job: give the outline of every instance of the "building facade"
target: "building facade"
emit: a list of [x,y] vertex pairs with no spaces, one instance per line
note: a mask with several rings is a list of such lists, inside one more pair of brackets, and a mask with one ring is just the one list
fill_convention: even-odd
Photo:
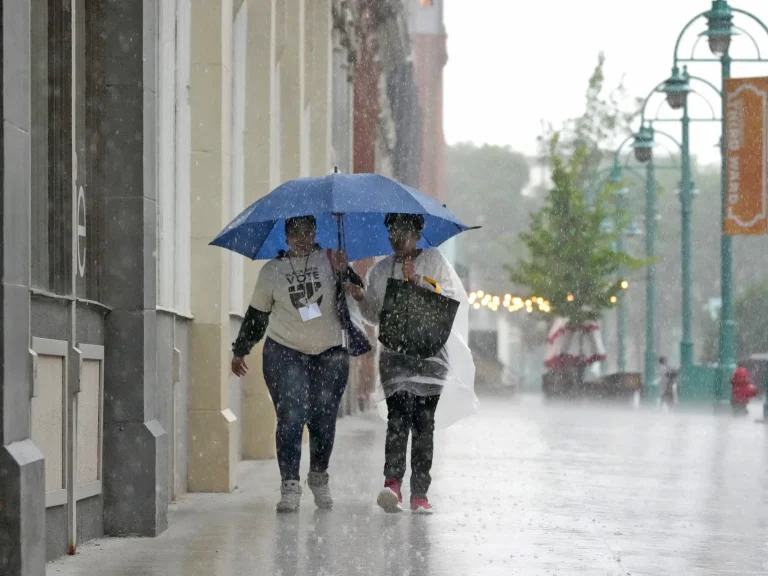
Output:
[[444,0],[405,0],[408,12],[408,25],[413,45],[412,57],[414,81],[418,91],[418,100],[421,118],[419,125],[421,131],[420,148],[419,189],[445,204],[444,160],[445,142],[443,127],[443,72],[447,59],[447,37],[444,21]]
[[[355,173],[377,173],[398,179],[398,152],[402,145],[401,134],[398,130],[398,102],[394,99],[400,93],[393,93],[390,87],[399,69],[406,65],[411,53],[411,44],[407,26],[406,4],[401,0],[357,0],[355,26],[357,37],[353,78],[353,118],[352,125],[353,169]],[[360,410],[368,407],[378,378],[375,329],[368,327],[369,340],[374,344],[374,353],[353,359],[350,366],[352,388],[357,395]],[[355,263],[355,269],[364,277],[374,262],[374,258]]]
[[[413,6],[401,0],[170,0],[166,1],[0,0],[2,11],[2,307],[0,406],[0,574],[44,575],[46,561],[76,551],[80,543],[105,535],[154,536],[166,530],[168,504],[186,491],[229,492],[236,487],[239,460],[274,458],[275,414],[262,377],[260,346],[251,354],[249,375],[241,380],[230,376],[231,348],[261,266],[208,243],[237,214],[284,180],[332,172],[378,172],[420,187],[428,183],[421,146],[429,120],[419,76],[419,53],[413,41]],[[377,376],[375,354],[354,361],[341,415],[367,407]],[[439,184],[425,190],[440,198]]]
[[[241,380],[230,377],[230,351],[260,266],[207,244],[232,217],[283,180],[330,172],[340,153],[351,166],[351,132],[343,145],[344,120],[351,125],[351,76],[336,88],[333,79],[349,55],[333,27],[333,0],[172,0],[166,1],[2,0],[3,67],[2,294],[2,379],[0,383],[0,574],[44,575],[46,560],[75,551],[80,543],[104,535],[157,535],[166,528],[168,503],[186,491],[230,492],[235,486],[239,459],[274,457],[274,412],[261,376],[259,350],[254,350],[249,376]],[[334,136],[334,114],[340,113],[341,131]]]

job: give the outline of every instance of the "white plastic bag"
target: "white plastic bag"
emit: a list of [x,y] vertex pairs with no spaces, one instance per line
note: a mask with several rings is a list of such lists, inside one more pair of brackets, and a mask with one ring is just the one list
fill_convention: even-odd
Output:
[[[475,413],[479,403],[474,391],[475,366],[468,344],[469,323],[468,318],[470,306],[466,292],[457,274],[438,251],[427,251],[424,255],[428,260],[422,264],[430,268],[439,268],[443,278],[442,293],[460,302],[451,333],[445,347],[447,357],[445,361],[435,358],[428,361],[438,363],[446,367],[446,377],[439,380],[426,376],[420,377],[409,377],[403,388],[418,393],[418,385],[442,385],[440,396],[435,416],[435,426],[439,429],[445,428]],[[374,394],[380,416],[386,420],[387,416],[386,396],[383,384],[379,377]],[[378,347],[384,347],[379,342]]]

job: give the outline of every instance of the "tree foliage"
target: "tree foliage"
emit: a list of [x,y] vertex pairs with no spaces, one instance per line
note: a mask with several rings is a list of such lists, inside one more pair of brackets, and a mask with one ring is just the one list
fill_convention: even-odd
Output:
[[[745,359],[753,354],[762,353],[768,353],[768,332],[765,328],[768,318],[768,284],[765,279],[747,285],[736,301],[735,309],[736,325],[736,348],[737,360]],[[718,358],[719,328],[719,322],[709,321],[703,354],[705,361],[716,362]]]
[[[603,311],[612,307],[622,289],[623,275],[642,266],[642,262],[616,250],[618,238],[623,235],[628,222],[627,216],[616,209],[617,185],[608,185],[598,191],[594,203],[588,203],[585,194],[599,168],[610,155],[607,151],[627,130],[635,114],[627,103],[626,93],[622,84],[608,95],[604,94],[604,74],[605,56],[601,53],[588,83],[584,114],[569,121],[557,132],[549,125],[540,139],[543,155],[552,167],[552,185],[542,209],[533,216],[529,230],[519,236],[527,251],[527,257],[510,268],[512,280],[549,301],[552,314],[578,323],[600,319]],[[614,225],[606,229],[605,223],[610,219]]]
[[581,116],[568,120],[558,131],[550,124],[546,125],[539,139],[540,150],[545,160],[549,161],[550,146],[555,134],[559,135],[560,153],[567,157],[572,157],[578,152],[583,158],[574,175],[577,185],[584,187],[593,177],[598,168],[612,155],[612,151],[618,144],[618,140],[629,133],[629,127],[638,114],[642,100],[629,97],[623,82],[606,94],[605,85],[605,55],[601,52],[598,56],[598,61],[589,79],[585,97],[585,109]]
[[[697,164],[694,157],[693,162],[695,188],[701,192],[694,198],[692,219],[692,304],[695,350],[698,362],[716,361],[718,357],[719,321],[713,324],[710,315],[709,300],[720,298],[720,234],[712,231],[719,231],[721,226],[720,165]],[[657,162],[657,176],[665,192],[660,194],[658,207],[661,218],[657,232],[656,252],[657,302],[656,312],[659,338],[656,349],[672,357],[679,346],[681,334],[681,218],[679,197],[675,194],[680,178],[680,170],[658,170],[661,163]],[[739,302],[757,284],[766,280],[765,273],[768,268],[768,236],[737,237],[733,243],[733,278],[734,295]],[[645,320],[645,305],[638,305],[633,316],[628,317],[628,330],[642,330]],[[737,317],[737,332],[744,321]],[[755,311],[768,321],[758,306]],[[750,317],[746,322],[753,322],[755,317]]]
[[529,182],[529,167],[527,159],[521,154],[506,147],[460,143],[446,148],[446,174],[448,207],[458,214],[465,223],[483,227],[459,236],[458,240],[462,261],[471,266],[475,288],[495,293],[502,293],[509,290],[509,282],[504,267],[508,262],[509,252],[507,244],[528,226],[531,212],[541,205],[542,200],[522,194]]
[[[585,147],[578,148],[569,158],[564,158],[558,146],[559,142],[556,134],[551,144],[552,186],[543,208],[533,216],[530,229],[519,236],[529,255],[510,270],[512,282],[525,286],[533,293],[549,301],[552,313],[556,316],[565,317],[576,323],[597,320],[605,309],[613,307],[612,298],[617,297],[622,289],[619,271],[640,268],[642,262],[616,250],[616,241],[626,226],[626,217],[613,209],[616,189],[610,186],[601,191],[592,207],[587,204],[583,188],[578,183],[589,152]],[[610,230],[603,225],[609,216],[617,222]]]

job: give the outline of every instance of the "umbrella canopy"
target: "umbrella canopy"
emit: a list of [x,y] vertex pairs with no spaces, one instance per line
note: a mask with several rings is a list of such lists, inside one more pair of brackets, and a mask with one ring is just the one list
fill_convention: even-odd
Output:
[[430,197],[412,188],[377,174],[349,174],[334,173],[324,177],[301,178],[287,182],[250,206],[237,216],[210,244],[228,249],[255,260],[274,258],[287,247],[284,227],[286,219],[301,216],[314,216],[317,221],[317,242],[325,248],[339,248],[339,237],[350,259],[355,260],[393,253],[384,223],[385,215],[392,212],[424,215],[426,224],[419,248],[436,247],[452,237],[471,228],[462,223],[451,211]]
[[606,360],[606,353],[601,334],[598,324],[570,324],[566,318],[556,318],[548,334],[548,349],[544,364],[548,369],[587,366]]

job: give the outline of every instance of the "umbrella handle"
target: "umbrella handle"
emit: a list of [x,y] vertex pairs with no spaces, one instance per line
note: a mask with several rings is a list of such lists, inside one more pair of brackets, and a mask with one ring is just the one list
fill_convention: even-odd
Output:
[[338,245],[337,249],[342,251],[343,247],[343,214],[337,214],[337,227],[338,235],[337,239]]
[[[344,238],[343,229],[343,214],[337,214],[337,229],[338,233],[337,242],[337,250],[340,251],[343,249],[343,236]],[[343,275],[342,271],[337,271],[339,286],[341,287],[342,283]]]

